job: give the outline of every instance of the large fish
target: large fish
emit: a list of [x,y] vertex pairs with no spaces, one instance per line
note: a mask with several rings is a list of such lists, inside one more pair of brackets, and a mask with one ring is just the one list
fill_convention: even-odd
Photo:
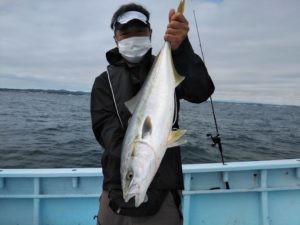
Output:
[[135,197],[135,206],[137,207],[142,203],[147,200],[146,192],[159,167],[167,148],[177,146],[185,142],[181,138],[185,131],[183,130],[172,130],[175,107],[175,88],[184,78],[176,73],[172,60],[170,44],[165,42],[150,71],[142,88],[136,97],[125,103],[129,111],[133,113],[128,126],[123,143],[121,157],[121,180],[124,200],[127,202],[133,197]]

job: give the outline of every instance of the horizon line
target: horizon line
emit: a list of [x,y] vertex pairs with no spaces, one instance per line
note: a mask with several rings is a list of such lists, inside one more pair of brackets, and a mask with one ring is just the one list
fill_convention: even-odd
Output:
[[[1,88],[0,86],[0,91],[20,91],[39,92],[55,93],[60,94],[72,94],[83,95],[87,95],[91,94],[91,91],[78,91],[62,89],[48,89],[28,88]],[[300,107],[300,105],[292,104],[283,104],[271,102],[270,102],[248,101],[235,99],[213,99],[213,102],[227,103],[242,104],[254,104],[269,105],[288,106],[293,106]],[[210,103],[210,100],[208,99],[204,102]],[[189,101],[184,100],[187,102]]]

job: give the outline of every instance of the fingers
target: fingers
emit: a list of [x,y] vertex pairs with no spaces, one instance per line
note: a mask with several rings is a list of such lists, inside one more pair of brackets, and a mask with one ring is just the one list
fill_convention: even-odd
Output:
[[174,9],[171,9],[169,12],[169,23],[171,20],[172,16],[176,13]]
[[188,22],[182,13],[176,12],[174,10],[174,14],[173,12],[172,15],[170,10],[169,16],[171,13],[171,18],[170,16],[169,19],[170,23],[172,21],[176,21],[184,23],[187,23],[188,25]]
[[165,40],[170,42],[171,44],[172,49],[175,49],[179,47],[181,43],[186,37],[189,30],[189,26],[188,22],[182,13],[177,12],[176,13],[174,9],[171,9],[169,12],[169,23],[167,27],[167,30],[165,34]]
[[177,41],[185,39],[186,35],[187,37],[188,27],[185,29],[179,29],[175,27],[176,28],[172,27],[168,27],[168,28],[165,34],[165,37],[172,38],[170,39],[175,40]]
[[177,21],[172,21],[168,24],[167,29],[167,34],[169,30],[172,31],[170,30],[175,30],[180,33],[182,32],[187,33],[189,31],[189,27],[188,23],[184,23]]

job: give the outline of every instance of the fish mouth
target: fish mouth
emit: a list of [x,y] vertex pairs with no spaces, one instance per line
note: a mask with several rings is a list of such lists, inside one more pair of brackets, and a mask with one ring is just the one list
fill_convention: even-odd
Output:
[[123,198],[126,203],[133,199],[135,203],[135,207],[137,207],[142,204],[145,200],[145,197],[146,193],[144,193],[136,183],[131,182],[128,187],[127,192],[126,190],[123,194]]
[[145,195],[147,194],[141,193],[130,193],[132,194],[128,194],[123,196],[124,200],[126,203],[130,201],[133,197],[134,198],[135,206],[136,207],[140,206],[144,201],[145,203]]
[[140,206],[144,201],[145,203],[145,194],[141,193],[140,193],[136,195],[135,196],[135,207],[136,207]]
[[133,198],[133,196],[134,198],[136,194],[132,193],[130,194],[123,194],[123,198],[126,203],[130,201],[129,200]]
[[131,198],[135,197],[137,193],[134,191],[131,190],[135,190],[136,183],[135,185],[133,182],[133,180],[131,180],[131,181],[126,189],[127,189],[127,190],[123,192],[123,199],[126,201],[124,202],[128,202]]

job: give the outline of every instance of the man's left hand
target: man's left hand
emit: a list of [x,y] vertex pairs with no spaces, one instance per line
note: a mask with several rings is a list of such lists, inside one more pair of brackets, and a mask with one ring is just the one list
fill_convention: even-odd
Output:
[[164,38],[166,41],[170,42],[172,50],[176,50],[181,44],[182,42],[186,37],[189,30],[189,26],[188,22],[182,13],[177,12],[176,13],[174,9],[171,9],[169,13],[169,22]]

